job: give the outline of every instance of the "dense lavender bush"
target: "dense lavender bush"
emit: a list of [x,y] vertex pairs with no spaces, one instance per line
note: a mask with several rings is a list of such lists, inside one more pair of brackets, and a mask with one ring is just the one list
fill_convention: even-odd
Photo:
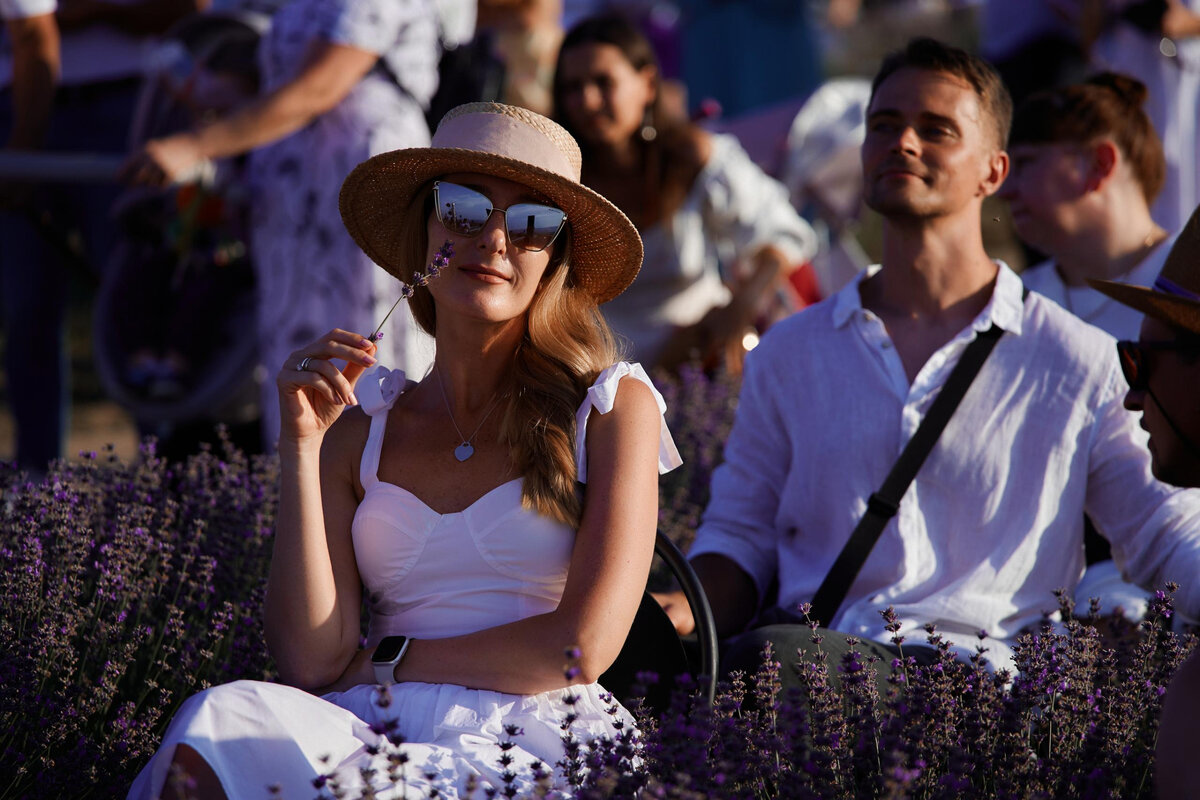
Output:
[[661,373],[654,374],[654,380],[667,405],[667,423],[683,460],[683,465],[660,478],[659,528],[686,552],[692,541],[703,510],[708,503],[712,470],[722,461],[724,445],[732,425],[739,388],[738,379],[725,373],[710,377],[697,367],[688,365],[677,376]]
[[187,696],[210,685],[243,677],[270,678],[273,674],[262,642],[260,614],[276,504],[276,474],[273,461],[250,461],[229,447],[222,454],[206,451],[182,464],[167,464],[147,443],[132,464],[92,453],[80,463],[58,463],[41,483],[29,483],[11,467],[0,466],[0,760],[0,797],[122,797],[137,770],[155,748],[172,713]]
[[[165,463],[148,443],[130,464],[106,455],[54,467],[44,481],[30,484],[10,466],[0,470],[0,798],[121,796],[157,744],[172,714],[187,696],[209,685],[244,678],[274,677],[259,626],[276,504],[277,462],[247,458],[225,446],[176,464]],[[940,661],[924,668],[903,659],[883,665],[854,652],[838,665],[819,658],[799,665],[807,688],[797,697],[781,697],[774,678],[781,666],[767,658],[759,675],[722,685],[712,709],[684,686],[665,712],[655,714],[632,703],[639,731],[623,730],[619,741],[580,742],[569,729],[569,703],[564,703],[565,768],[579,797],[764,798],[1151,797],[1154,735],[1163,688],[1193,642],[1169,632],[1170,592],[1154,599],[1148,621],[1137,627],[1097,618],[1094,608],[1081,617],[1060,597],[1062,620],[1020,640],[1017,677],[992,674],[982,658],[957,662],[943,645]],[[686,466],[663,478],[660,524],[681,546],[688,546],[732,420],[737,383],[687,370],[677,379],[656,378],[671,410],[669,421]],[[890,670],[892,691],[878,698],[874,670]],[[897,629],[886,615],[880,631]]]

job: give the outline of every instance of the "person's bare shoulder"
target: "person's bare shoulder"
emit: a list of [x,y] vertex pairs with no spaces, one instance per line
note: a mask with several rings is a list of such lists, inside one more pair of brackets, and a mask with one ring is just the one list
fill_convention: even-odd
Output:
[[369,432],[371,419],[360,407],[355,406],[346,409],[325,435],[321,450],[322,470],[323,474],[337,478],[343,478],[349,481],[359,498],[363,492],[359,476],[359,468]]

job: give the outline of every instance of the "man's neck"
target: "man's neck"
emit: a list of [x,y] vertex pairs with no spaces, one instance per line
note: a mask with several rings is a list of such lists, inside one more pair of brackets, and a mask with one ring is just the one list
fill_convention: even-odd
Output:
[[910,384],[930,357],[976,318],[990,300],[999,268],[984,251],[977,223],[963,235],[948,235],[931,225],[899,225],[885,219],[882,270],[860,284],[859,290],[863,306],[872,311],[881,319],[891,338]]
[[886,219],[884,227],[882,270],[872,278],[870,290],[863,293],[864,305],[882,316],[898,315],[932,319],[944,318],[948,314],[973,320],[986,303],[998,269],[983,247],[979,225],[975,223],[961,231],[946,230],[947,225],[925,224],[900,224]]

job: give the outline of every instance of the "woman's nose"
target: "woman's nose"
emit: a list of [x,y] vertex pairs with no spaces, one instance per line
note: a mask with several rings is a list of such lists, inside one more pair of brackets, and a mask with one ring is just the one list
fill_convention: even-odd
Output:
[[488,252],[504,252],[507,246],[506,219],[504,213],[498,209],[493,209],[482,229],[476,237],[478,246]]
[[580,105],[583,110],[590,112],[595,111],[602,108],[604,100],[603,95],[599,87],[595,84],[588,84],[581,88],[580,93]]
[[1144,407],[1145,394],[1144,390],[1130,388],[1126,392],[1123,403],[1125,408],[1130,411],[1137,412],[1142,411]]

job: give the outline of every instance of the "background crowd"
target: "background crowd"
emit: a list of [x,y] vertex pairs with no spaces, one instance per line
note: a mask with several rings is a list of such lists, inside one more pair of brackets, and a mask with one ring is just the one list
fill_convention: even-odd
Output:
[[[1014,210],[1018,248],[1003,203],[995,203],[988,245],[1017,269],[1052,256],[1053,266],[1031,274],[1037,289],[1106,330],[1105,302],[1083,284],[1084,278],[1123,276],[1137,284],[1152,275],[1196,201],[1200,20],[1185,2],[862,2],[851,0],[810,3],[625,0],[426,0],[401,3],[204,0],[6,0],[7,33],[0,59],[0,133],[5,139],[2,273],[5,369],[0,395],[10,413],[6,456],[35,471],[68,452],[73,373],[90,395],[115,399],[140,435],[153,433],[183,454],[221,421],[248,450],[271,450],[279,423],[264,368],[332,323],[373,330],[396,296],[395,285],[355,249],[337,222],[336,187],[354,164],[379,151],[425,144],[442,111],[475,97],[513,103],[557,117],[582,142],[585,181],[613,200],[638,226],[648,249],[641,278],[605,312],[638,361],[671,369],[690,360],[737,371],[745,351],[771,323],[838,289],[876,254],[878,221],[860,208],[857,156],[865,82],[884,53],[915,34],[930,34],[981,53],[998,66],[1016,100],[1108,70],[1114,78],[1032,104],[1014,134],[1022,147],[1110,137],[1113,179],[1084,184],[1075,205],[1091,208],[1105,197],[1107,220],[1138,220],[1115,238],[1094,235],[1099,216],[1036,206],[1042,183],[1057,181],[1044,156],[1023,155],[1002,194]],[[419,374],[430,366],[431,346],[403,307],[390,318],[381,347],[384,360]],[[1132,120],[1147,123],[1133,133],[1104,128]]]
[[[425,144],[442,111],[465,99],[496,99],[554,115],[581,141],[586,182],[613,200],[638,226],[648,249],[642,276],[606,313],[637,360],[671,369],[690,360],[737,371],[745,351],[771,323],[840,288],[877,253],[878,220],[861,209],[857,155],[866,80],[883,54],[915,34],[930,34],[981,53],[998,66],[1016,100],[1108,70],[1116,75],[1086,97],[1041,98],[1015,132],[1038,143],[1111,136],[1115,179],[1087,189],[1078,206],[1106,197],[1108,220],[1137,218],[1120,244],[1055,211],[1029,205],[1058,174],[1026,168],[1003,188],[1023,244],[1017,247],[1004,203],[993,202],[989,246],[1018,270],[1049,255],[1057,267],[1036,272],[1063,282],[1057,301],[1103,327],[1104,302],[1081,283],[1086,277],[1151,276],[1196,201],[1197,18],[1186,3],[997,3],[833,0],[829,3],[523,0],[374,2],[6,0],[7,33],[0,59],[0,131],[8,146],[0,171],[5,190],[3,274],[5,455],[38,472],[50,458],[67,456],[72,390],[117,403],[138,435],[156,434],[172,452],[186,453],[220,421],[250,450],[271,450],[278,425],[264,366],[333,323],[373,330],[395,298],[395,285],[354,248],[336,220],[336,186],[353,165],[375,152]],[[430,366],[431,346],[402,307],[384,328],[383,359],[419,374]],[[1108,123],[1078,106],[1092,102],[1112,121],[1149,121],[1135,134],[1101,129]],[[1107,251],[1092,275],[1076,268],[1102,240]],[[1036,117],[1074,118],[1073,129],[1050,131]],[[1147,208],[1129,199],[1128,161]],[[1054,224],[1075,226],[1052,242],[1043,229]]]

